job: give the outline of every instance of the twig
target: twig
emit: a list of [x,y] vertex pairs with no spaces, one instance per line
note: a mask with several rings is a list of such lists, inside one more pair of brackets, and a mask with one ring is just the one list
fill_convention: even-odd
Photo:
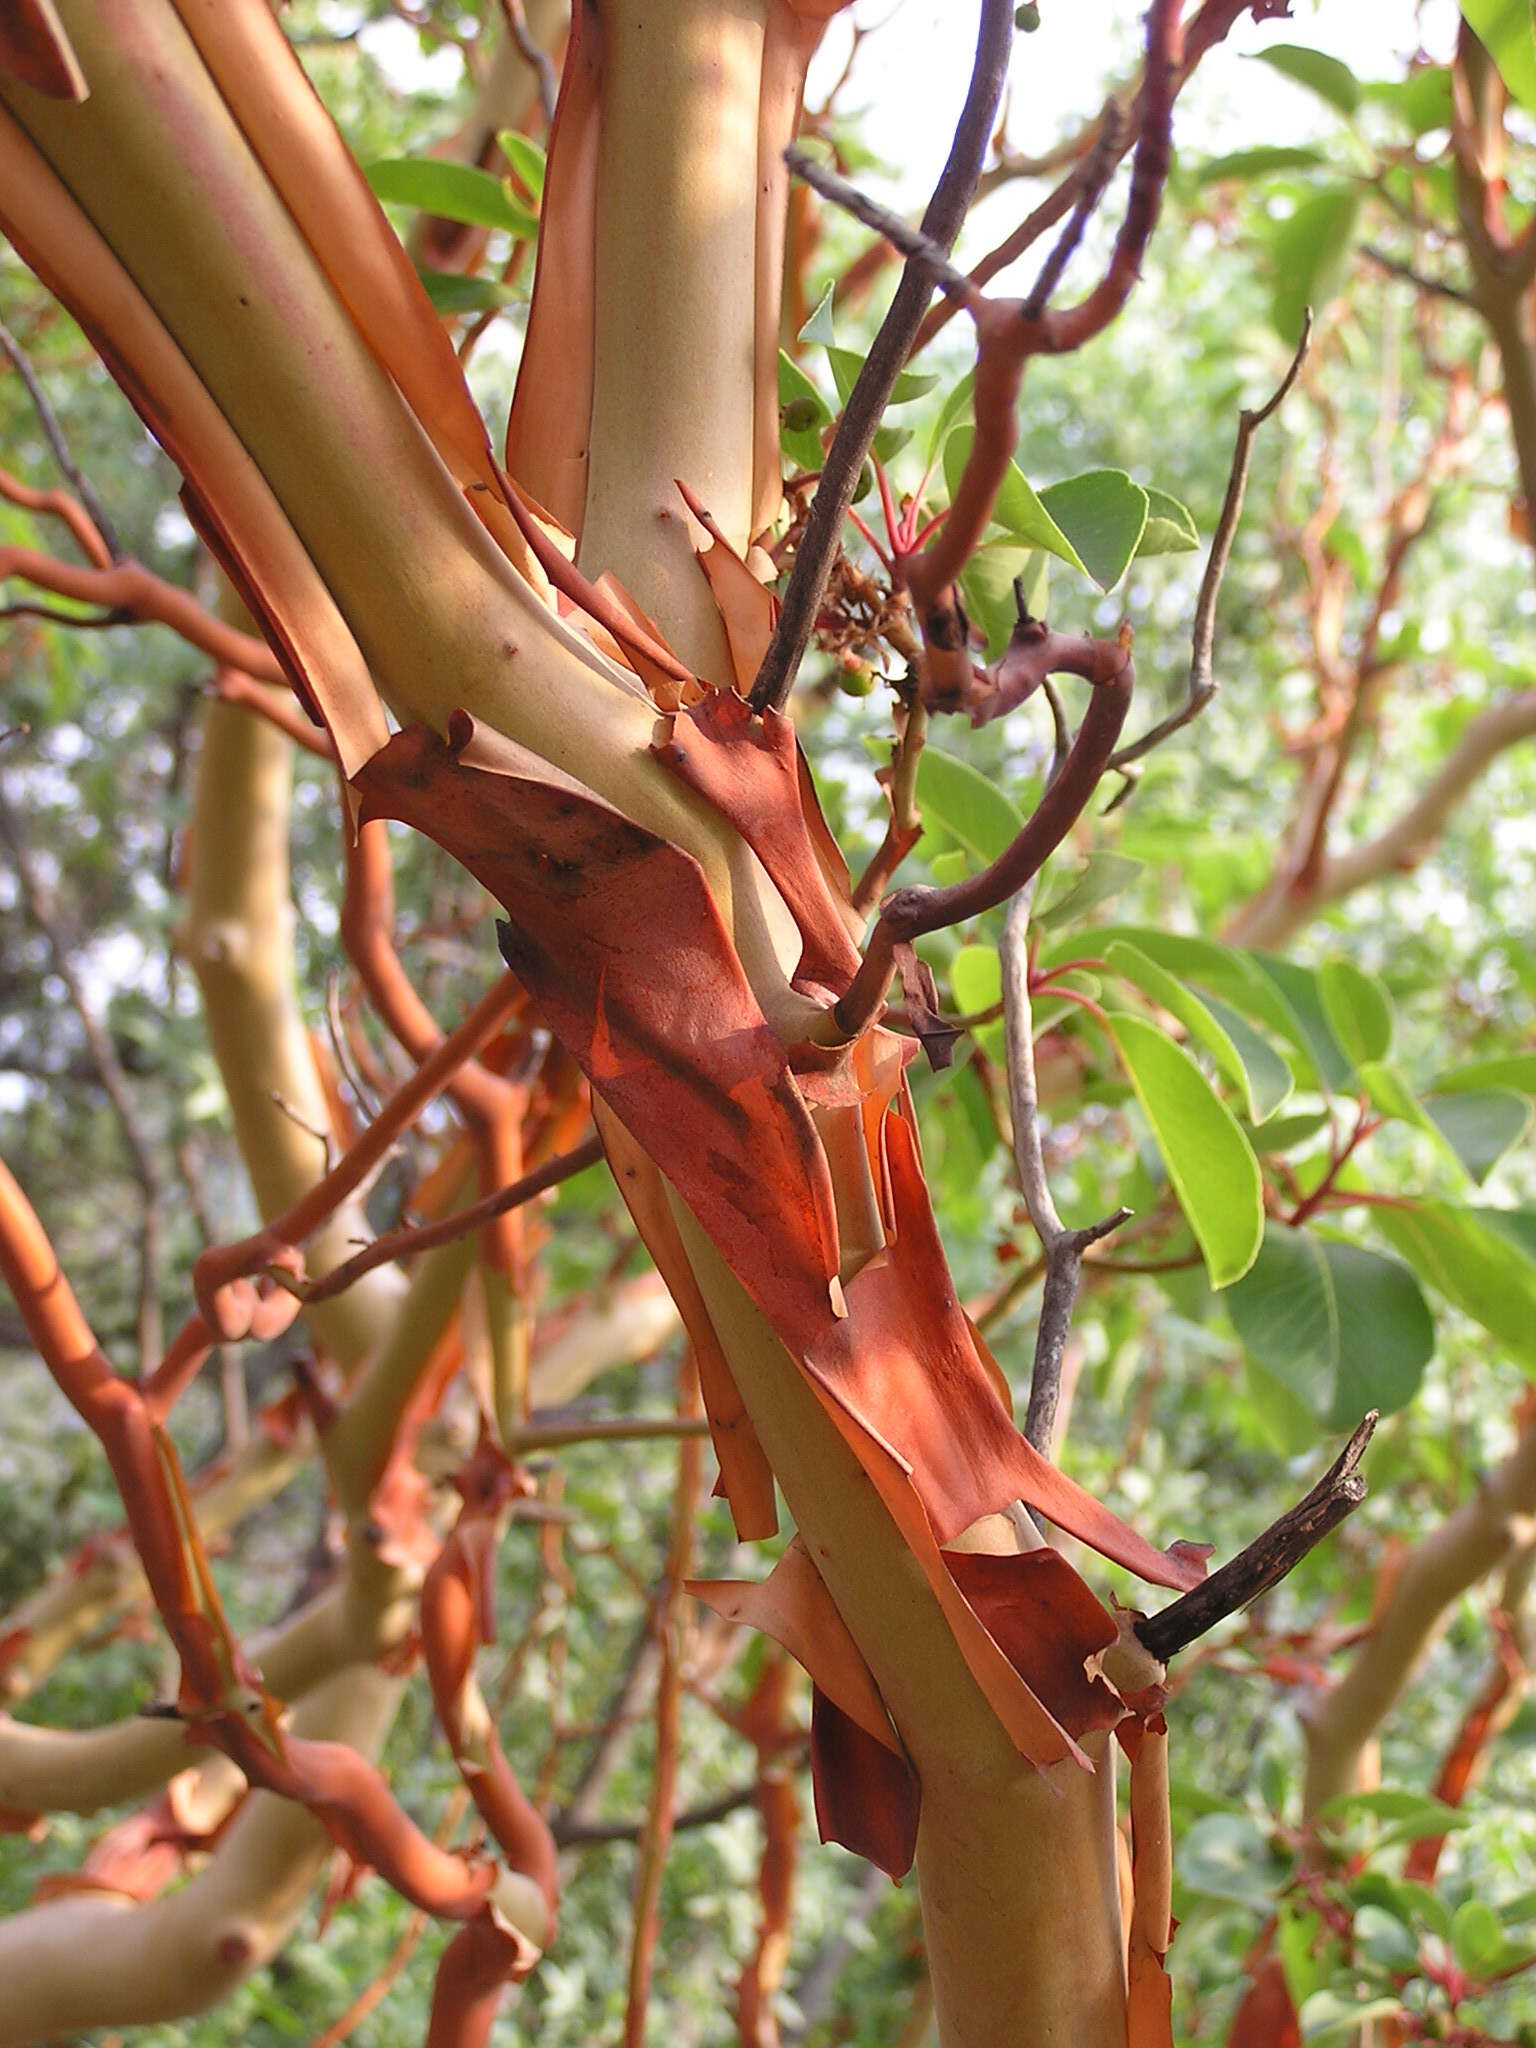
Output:
[[1074,1229],[1065,1227],[1055,1206],[1044,1162],[1033,1046],[1027,941],[1034,889],[1033,881],[1010,904],[1000,948],[1009,1099],[1013,1128],[1013,1148],[1026,1205],[1047,1262],[1024,1433],[1028,1442],[1045,1457],[1051,1454],[1059,1397],[1063,1358],[1087,1248],[1109,1235],[1132,1213],[1123,1207],[1093,1225]]
[[890,209],[878,203],[851,182],[795,144],[783,151],[792,174],[850,215],[879,234],[906,258],[927,265],[940,289],[966,305],[976,293],[968,277],[950,262],[946,248]]
[[[1094,685],[1080,731],[1062,770],[1014,841],[983,871],[947,887],[913,885],[896,891],[885,903],[860,966],[845,994],[826,1016],[827,1043],[845,1043],[862,1034],[881,1009],[897,964],[897,948],[924,934],[981,914],[1008,900],[1027,883],[1075,823],[1096,788],[1129,707],[1134,675],[1128,628],[1115,640],[1093,640],[1056,633],[1040,621],[1027,651],[1040,673],[1076,673]],[[1026,662],[1021,653],[1017,666],[1021,689]]]
[[1235,1612],[1242,1611],[1286,1576],[1325,1535],[1345,1519],[1366,1497],[1367,1485],[1358,1468],[1380,1416],[1374,1408],[1366,1414],[1329,1470],[1304,1499],[1199,1586],[1156,1615],[1135,1623],[1136,1637],[1163,1663]]
[[[1120,153],[1121,121],[1118,106],[1110,99],[1101,113],[1099,134],[1090,154],[1080,168],[1077,197],[1067,222],[1022,306],[1023,318],[1034,321],[1044,311],[1057,286],[1108,183]],[[974,294],[976,287],[966,279],[967,290]]]
[[[646,1823],[635,1820],[592,1820],[557,1814],[549,1822],[556,1841],[560,1847],[582,1847],[640,1841]],[[756,1779],[679,1812],[673,1822],[673,1833],[710,1826],[755,1802],[758,1787]],[[808,1744],[792,1753],[792,1760],[798,1767],[808,1763]]]
[[558,78],[551,56],[538,43],[529,29],[522,0],[499,0],[508,31],[522,56],[536,75],[546,128],[552,125],[558,96]]
[[[653,1623],[660,1653],[655,1715],[655,1756],[646,1824],[641,1836],[633,1890],[633,1933],[623,2038],[625,2048],[643,2048],[655,1947],[660,1929],[660,1888],[674,1827],[685,1648],[689,1623],[685,1586],[693,1545],[702,1467],[702,1445],[692,1436],[680,1446],[668,1548],[662,1583],[653,1607]],[[698,1414],[701,1407],[697,1369],[691,1351],[684,1354],[678,1376],[679,1408]]]
[[1463,289],[1421,273],[1410,264],[1394,258],[1374,244],[1361,243],[1359,252],[1386,273],[1411,283],[1416,289],[1463,306],[1472,306],[1474,302],[1470,294]]
[[1197,598],[1194,618],[1188,687],[1184,704],[1138,739],[1119,749],[1111,758],[1108,767],[1121,772],[1199,716],[1217,692],[1213,663],[1215,613],[1223,580],[1243,508],[1253,441],[1259,427],[1276,411],[1296,383],[1308,352],[1313,324],[1311,308],[1305,311],[1300,338],[1285,376],[1268,401],[1258,409],[1241,409],[1225,498]]
[[22,380],[59,468],[73,487],[114,561],[122,561],[125,552],[110,520],[93,488],[72,457],[61,425],[21,344],[0,321],[0,346]]
[[499,1191],[430,1224],[386,1232],[316,1282],[307,1284],[290,1276],[274,1275],[307,1305],[326,1300],[345,1291],[368,1271],[402,1256],[414,1256],[453,1241],[514,1210],[603,1158],[601,1140],[594,1135],[569,1151],[556,1156]]
[[518,1427],[507,1447],[510,1454],[522,1456],[592,1442],[623,1442],[702,1437],[708,1433],[708,1420],[698,1415],[666,1415],[577,1418],[563,1422],[541,1422],[536,1419]]
[[[749,697],[753,710],[782,709],[806,650],[835,557],[844,520],[871,443],[897,377],[909,353],[933,288],[933,272],[925,259],[909,258],[889,309],[851,391],[829,449],[772,638]],[[922,235],[945,250],[952,247],[973,196],[1000,102],[1012,44],[1013,27],[1010,0],[982,0],[977,50],[970,85],[946,163],[922,222]]]

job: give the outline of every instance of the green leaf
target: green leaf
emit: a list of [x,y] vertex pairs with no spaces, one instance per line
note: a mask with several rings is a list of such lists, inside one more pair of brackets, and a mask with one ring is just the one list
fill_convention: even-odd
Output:
[[1517,1054],[1471,1061],[1438,1076],[1432,1084],[1433,1090],[1438,1095],[1485,1089],[1509,1089],[1536,1096],[1536,1054]]
[[1294,1149],[1308,1141],[1328,1124],[1328,1113],[1324,1108],[1313,1111],[1298,1112],[1288,1116],[1273,1116],[1249,1133],[1250,1140],[1261,1155],[1279,1154]]
[[[1248,1064],[1227,1027],[1200,996],[1137,948],[1118,940],[1107,948],[1104,957],[1108,966],[1183,1023],[1193,1042],[1209,1053],[1220,1070],[1245,1099],[1251,1120],[1261,1122],[1266,1111],[1256,1097]],[[1251,1031],[1249,1035],[1282,1075],[1282,1101],[1292,1086],[1289,1068]]]
[[[1057,556],[1085,575],[1090,573],[1081,557],[1016,465],[1011,462],[993,508],[992,521],[1028,547],[1042,549]],[[956,493],[974,437],[974,427],[968,423],[955,426],[944,443],[943,470],[951,501]]]
[[1202,1815],[1183,1831],[1176,1850],[1176,1871],[1180,1884],[1188,1890],[1227,1903],[1238,1902],[1268,1911],[1280,1884],[1279,1873],[1275,1870],[1263,1832],[1252,1818],[1242,1813],[1216,1812]]
[[1351,1428],[1370,1407],[1393,1413],[1414,1397],[1434,1348],[1434,1324],[1412,1271],[1398,1260],[1303,1229],[1269,1221],[1254,1265],[1229,1293],[1226,1303],[1241,1341],[1254,1359],[1295,1394],[1323,1426]]
[[536,202],[542,198],[546,171],[546,151],[530,138],[514,130],[506,129],[498,132],[498,145],[516,173],[530,192]]
[[1287,345],[1298,340],[1306,307],[1319,307],[1331,294],[1341,274],[1353,242],[1360,201],[1358,189],[1344,184],[1322,188],[1301,202],[1292,214],[1274,225],[1267,236],[1272,285],[1271,315],[1274,326]]
[[835,346],[836,340],[833,319],[834,286],[829,283],[817,305],[800,330],[797,338],[801,343],[821,345],[828,348]]
[[[1200,983],[1203,989],[1217,992],[1246,1015],[1266,1024],[1282,1040],[1306,1054],[1306,1041],[1294,1010],[1259,964],[1262,957],[1206,938],[1138,926],[1112,926],[1095,931],[1095,940],[1102,948],[1118,938],[1130,943],[1171,972]],[[1068,958],[1067,942],[1058,941],[1043,948],[1042,961],[1049,966],[1053,957]],[[1308,1058],[1304,1078],[1311,1079],[1314,1069]]]
[[991,946],[971,944],[959,947],[950,965],[950,987],[957,1015],[971,1015],[991,1009],[1002,1001],[1001,963],[997,949]]
[[952,427],[968,413],[973,403],[974,385],[974,370],[970,370],[962,377],[946,398],[936,418],[929,437],[926,462],[932,466]]
[[1328,960],[1318,969],[1318,987],[1326,1020],[1339,1046],[1355,1064],[1385,1059],[1392,1045],[1393,1015],[1390,998],[1379,980],[1344,960]]
[[[827,343],[826,353],[840,399],[845,405],[864,363],[864,357],[856,351]],[[939,380],[936,374],[902,371],[896,377],[887,404],[903,404],[919,398],[935,387]]]
[[831,419],[831,412],[814,383],[784,350],[780,350],[778,360],[778,388],[782,448],[796,466],[807,471],[819,470],[823,459],[820,430]]
[[507,230],[522,240],[534,240],[538,229],[537,217],[512,195],[504,180],[473,166],[435,158],[382,159],[366,167],[366,178],[380,200],[416,207],[435,216],[463,223]]
[[1149,494],[1122,470],[1102,469],[1084,473],[1051,486],[1040,494],[1039,501],[1061,532],[1066,535],[1088,573],[1106,592],[1114,587],[1137,552],[1149,513]]
[[1200,544],[1198,531],[1187,507],[1169,494],[1151,486],[1144,486],[1149,501],[1147,519],[1137,550],[1139,557],[1197,550]]
[[1536,111],[1536,37],[1531,0],[1462,0],[1461,12],[1494,61],[1510,95],[1529,111]]
[[417,273],[434,308],[444,315],[484,311],[502,307],[514,301],[517,294],[494,278],[418,267]]
[[1399,79],[1361,82],[1362,99],[1387,107],[1402,118],[1415,136],[1452,125],[1453,99],[1449,68],[1438,65],[1422,65]]
[[1112,852],[1096,852],[1089,855],[1082,869],[1073,876],[1064,878],[1063,885],[1053,892],[1043,909],[1035,913],[1034,922],[1046,930],[1059,924],[1077,924],[1097,905],[1110,899],[1128,886],[1143,869],[1143,862]]
[[1247,957],[1261,975],[1275,986],[1291,1021],[1289,1035],[1298,1049],[1304,1052],[1325,1087],[1333,1093],[1347,1089],[1354,1078],[1353,1064],[1343,1052],[1331,1030],[1323,1003],[1317,973],[1277,956],[1252,951]]
[[1302,2042],[1323,2048],[1328,2044],[1357,2038],[1362,2028],[1373,2019],[1396,2016],[1405,2009],[1395,1997],[1381,1997],[1359,2000],[1330,1989],[1322,1989],[1303,2002],[1299,2015]]
[[1536,1246],[1528,1249],[1508,1213],[1433,1201],[1377,1209],[1374,1219],[1385,1238],[1446,1298],[1495,1337],[1524,1369],[1536,1377]]
[[[1267,1131],[1269,1119],[1288,1100],[1294,1089],[1295,1079],[1289,1064],[1238,1012],[1213,996],[1206,996],[1206,1006],[1231,1039],[1245,1067],[1252,1119]],[[1325,1113],[1317,1112],[1320,1123]]]
[[1263,1232],[1262,1188],[1257,1161],[1241,1129],[1188,1054],[1150,1024],[1130,1015],[1110,1015],[1109,1028],[1167,1166],[1169,1177],[1202,1252],[1213,1289],[1228,1286],[1248,1270],[1258,1252]]
[[1305,147],[1277,145],[1260,145],[1211,159],[1193,168],[1194,179],[1203,186],[1230,179],[1251,180],[1282,171],[1315,168],[1327,161],[1319,151]]
[[1480,1184],[1530,1127],[1533,1107],[1526,1097],[1507,1090],[1463,1090],[1447,1095],[1430,1095],[1423,1105],[1471,1178]]
[[1468,1899],[1457,1908],[1452,1918],[1451,1943],[1458,1965],[1471,1976],[1480,1977],[1497,1965],[1504,1945],[1499,1917],[1486,1902],[1478,1899]]
[[1048,560],[1041,550],[1028,548],[1013,539],[988,541],[976,550],[961,575],[960,583],[968,619],[984,633],[986,658],[995,659],[1002,653],[1017,621],[1018,613],[1013,587],[1015,577],[1024,579],[1027,588],[1032,576],[1032,565]]
[[916,792],[920,807],[985,864],[997,858],[1023,827],[1023,816],[1011,800],[996,784],[963,760],[947,754],[930,744],[923,749],[918,765]]
[[1341,60],[1310,47],[1291,44],[1277,44],[1254,54],[1254,60],[1262,62],[1311,91],[1337,110],[1347,115],[1355,111],[1361,96],[1361,88],[1353,73]]

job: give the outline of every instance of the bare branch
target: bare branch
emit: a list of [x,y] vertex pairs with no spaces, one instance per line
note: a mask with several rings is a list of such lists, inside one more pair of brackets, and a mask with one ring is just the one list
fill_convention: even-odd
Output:
[[1017,894],[1009,908],[1000,949],[1008,1079],[1014,1154],[1029,1216],[1045,1254],[1046,1270],[1024,1434],[1028,1442],[1044,1456],[1050,1456],[1058,1405],[1063,1357],[1087,1248],[1109,1235],[1131,1212],[1123,1208],[1091,1226],[1069,1230],[1061,1221],[1049,1185],[1043,1156],[1033,1044],[1027,941],[1034,888],[1033,881]]
[[1202,1584],[1157,1614],[1135,1623],[1135,1635],[1163,1663],[1229,1616],[1246,1608],[1285,1577],[1321,1539],[1350,1514],[1366,1498],[1367,1486],[1358,1468],[1379,1419],[1376,1409],[1366,1414],[1331,1467],[1304,1498]]
[[887,900],[852,984],[827,1016],[837,1043],[858,1037],[878,1015],[896,967],[897,948],[922,935],[978,915],[1008,900],[1029,881],[1077,820],[1097,786],[1128,710],[1134,676],[1128,627],[1112,642],[1056,634],[1041,622],[1034,622],[1034,653],[1042,677],[1049,672],[1076,673],[1094,685],[1081,729],[1061,772],[1012,844],[986,869],[947,887],[915,885],[897,891]]
[[525,61],[534,72],[538,81],[541,105],[547,128],[553,123],[559,83],[554,64],[548,52],[539,45],[529,29],[522,0],[500,0],[501,10],[509,33]]
[[290,1277],[273,1276],[307,1304],[328,1299],[349,1289],[365,1273],[396,1258],[416,1255],[453,1241],[518,1208],[604,1158],[601,1140],[594,1136],[567,1152],[556,1156],[499,1191],[432,1224],[400,1229],[384,1234],[315,1283],[306,1284]]
[[1257,409],[1241,410],[1225,497],[1196,602],[1187,693],[1182,706],[1133,742],[1118,750],[1108,764],[1111,769],[1124,771],[1201,714],[1217,692],[1213,663],[1215,615],[1222,583],[1243,509],[1253,441],[1259,428],[1275,412],[1296,383],[1308,351],[1314,322],[1311,308],[1305,311],[1300,338],[1284,378],[1266,403]]
[[[782,709],[808,645],[848,508],[889,395],[912,346],[935,282],[927,261],[909,258],[894,297],[847,401],[827,455],[772,639],[749,697],[754,710]],[[983,0],[972,79],[947,160],[921,225],[925,238],[945,249],[952,247],[974,193],[1002,94],[1014,30],[1010,0]]]
[[22,380],[59,468],[74,489],[114,561],[123,559],[124,551],[110,519],[91,485],[72,457],[61,425],[25,351],[14,335],[0,321],[0,346]]

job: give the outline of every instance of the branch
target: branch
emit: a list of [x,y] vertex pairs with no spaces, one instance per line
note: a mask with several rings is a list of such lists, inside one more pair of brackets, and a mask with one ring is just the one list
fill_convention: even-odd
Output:
[[0,348],[9,359],[22,380],[59,468],[74,490],[112,561],[121,560],[124,552],[111,521],[90,483],[73,459],[60,423],[22,346],[12,333],[0,322]]
[[1233,926],[1230,935],[1246,945],[1271,946],[1281,943],[1325,906],[1366,886],[1413,869],[1447,826],[1463,798],[1501,754],[1536,735],[1536,687],[1513,694],[1483,710],[1468,723],[1455,747],[1410,806],[1376,837],[1348,851],[1325,858],[1311,886],[1303,891],[1280,889],[1260,898]]
[[500,0],[501,10],[510,36],[524,60],[536,75],[546,128],[553,124],[559,84],[554,64],[548,52],[541,47],[530,31],[521,0]]
[[1086,1249],[1110,1234],[1131,1213],[1123,1208],[1090,1227],[1066,1229],[1056,1209],[1044,1164],[1032,1032],[1027,936],[1034,890],[1032,882],[1014,898],[1007,915],[1000,949],[1008,1079],[1014,1154],[1029,1216],[1046,1256],[1046,1273],[1023,1436],[1043,1457],[1051,1454],[1059,1397],[1063,1357]]
[[[934,283],[927,261],[910,257],[889,309],[851,391],[830,445],[772,638],[749,697],[753,710],[782,709],[808,645],[837,550],[843,522],[890,392],[912,347]],[[946,251],[952,247],[973,196],[1000,103],[1012,43],[1013,27],[1010,0],[983,0],[972,78],[948,158],[922,222],[923,237]]]
[[102,606],[111,617],[99,620],[59,618],[57,622],[71,625],[157,623],[167,626],[189,644],[222,664],[274,684],[288,681],[267,643],[224,623],[206,610],[189,594],[131,560],[121,559],[104,569],[64,562],[33,549],[0,546],[0,583],[13,577],[74,601]]
[[[464,1062],[486,1045],[521,997],[521,989],[511,975],[504,975],[488,990],[457,1029],[395,1094],[353,1147],[287,1211],[258,1232],[238,1242],[204,1250],[193,1268],[193,1289],[205,1322],[224,1342],[251,1333],[259,1322],[263,1334],[274,1335],[287,1326],[270,1300],[263,1300],[251,1279],[279,1266],[296,1275],[301,1269],[297,1248],[381,1164],[396,1140]],[[288,1322],[298,1310],[298,1301],[291,1298]]]
[[1366,1483],[1357,1469],[1376,1427],[1378,1412],[1371,1409],[1357,1427],[1333,1465],[1306,1497],[1203,1583],[1156,1615],[1134,1623],[1135,1636],[1163,1664],[1229,1616],[1246,1608],[1289,1574],[1318,1542],[1349,1515],[1366,1498]]
[[1308,1752],[1303,1811],[1312,1816],[1331,1798],[1354,1787],[1361,1754],[1415,1672],[1461,1595],[1510,1557],[1519,1546],[1526,1521],[1536,1510],[1536,1426],[1526,1425],[1508,1457],[1480,1482],[1475,1493],[1407,1553],[1396,1569],[1368,1632],[1341,1678],[1313,1701],[1302,1717]]
[[915,885],[896,891],[885,904],[850,988],[828,1014],[837,1042],[848,1042],[861,1035],[880,1012],[896,966],[896,949],[922,935],[978,915],[1009,899],[1024,886],[1071,829],[1097,786],[1126,716],[1134,682],[1128,628],[1117,641],[1096,641],[1054,633],[1041,622],[1034,622],[1033,651],[1041,673],[1077,673],[1094,685],[1081,729],[1061,772],[1013,843],[986,870],[946,887]]
[[1407,263],[1394,258],[1374,244],[1361,243],[1360,253],[1387,274],[1409,282],[1418,290],[1463,306],[1472,306],[1475,302],[1467,291],[1443,281],[1426,276]]
[[398,1258],[418,1254],[453,1241],[518,1208],[604,1158],[601,1140],[595,1135],[578,1146],[551,1159],[499,1191],[432,1224],[401,1229],[384,1234],[315,1283],[293,1280],[282,1282],[307,1305],[342,1293],[367,1272]]
[[1253,441],[1260,426],[1272,416],[1295,385],[1308,352],[1313,324],[1312,310],[1307,307],[1296,349],[1283,379],[1268,401],[1257,410],[1241,409],[1225,497],[1197,598],[1192,635],[1191,659],[1185,704],[1135,741],[1116,751],[1108,764],[1111,769],[1125,769],[1199,716],[1217,692],[1212,666],[1215,618],[1221,587],[1244,504]]

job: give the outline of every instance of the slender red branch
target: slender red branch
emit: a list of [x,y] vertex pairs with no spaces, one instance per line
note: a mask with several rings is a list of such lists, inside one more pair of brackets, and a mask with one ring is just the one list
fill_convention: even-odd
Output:
[[397,1092],[351,1148],[298,1202],[262,1230],[233,1244],[205,1249],[193,1268],[193,1287],[201,1314],[222,1342],[250,1334],[277,1335],[300,1310],[298,1298],[285,1293],[282,1308],[261,1298],[250,1277],[275,1267],[301,1278],[302,1260],[298,1248],[384,1159],[395,1142],[465,1061],[486,1045],[523,997],[515,978],[505,974],[487,991],[459,1027]]
[[1115,641],[1096,641],[1057,634],[1041,624],[1034,644],[1041,672],[1077,673],[1094,685],[1082,727],[1061,771],[1018,836],[987,869],[947,887],[913,885],[887,898],[854,981],[830,1014],[842,1040],[857,1038],[878,1017],[895,970],[897,948],[924,934],[975,917],[1007,900],[1023,887],[1065,837],[1092,796],[1120,732],[1129,707],[1134,676],[1128,628]]

